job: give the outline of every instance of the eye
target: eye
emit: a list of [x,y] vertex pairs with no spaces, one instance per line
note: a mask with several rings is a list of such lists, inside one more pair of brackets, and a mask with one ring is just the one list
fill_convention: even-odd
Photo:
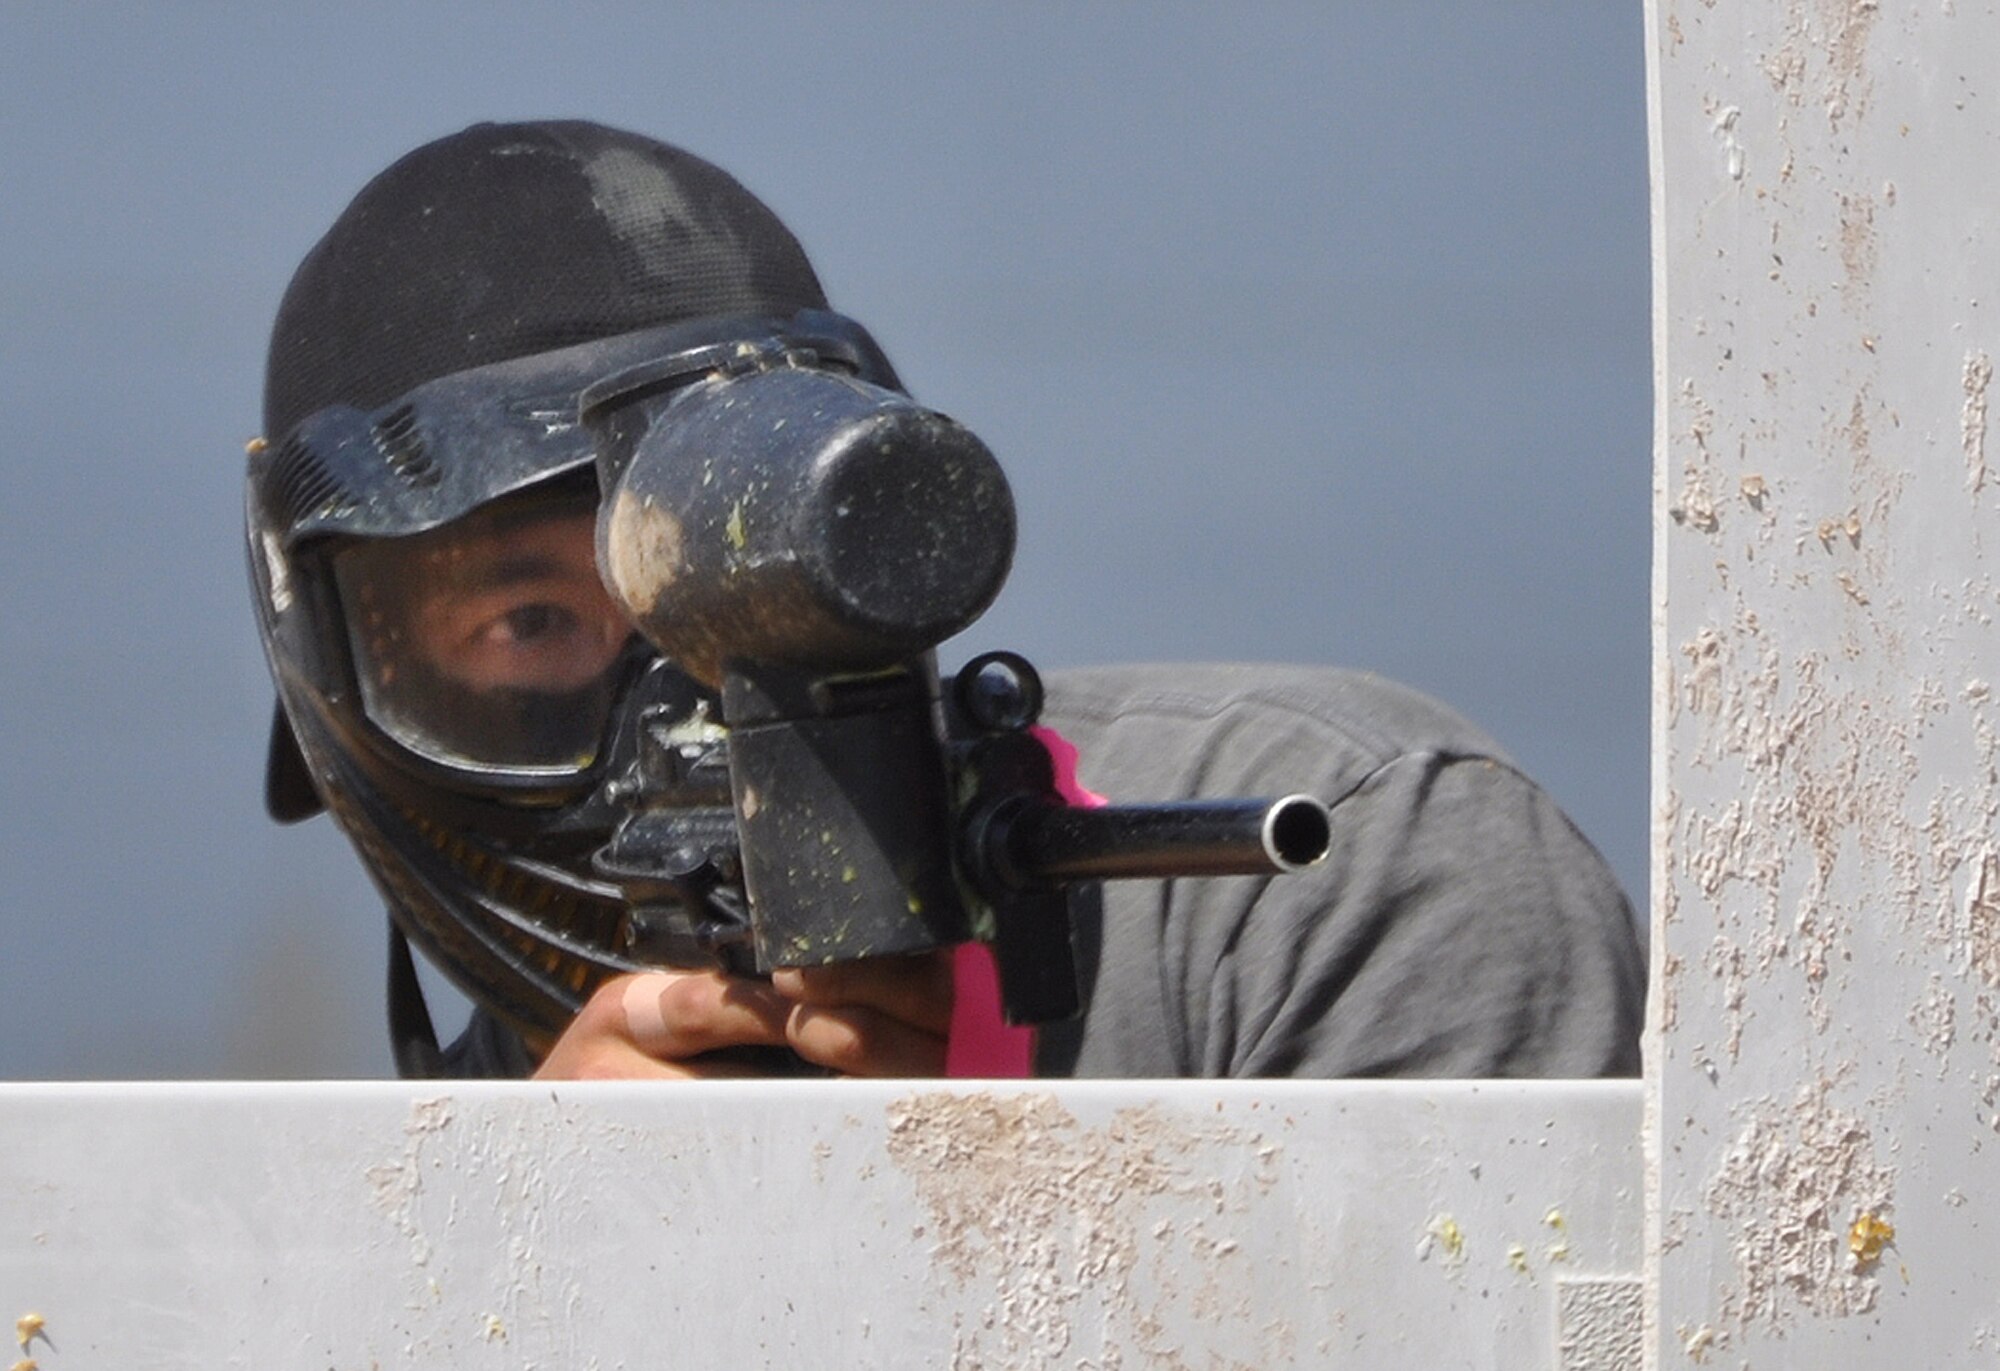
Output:
[[529,645],[572,634],[579,630],[581,622],[574,612],[560,605],[544,602],[537,602],[512,608],[487,627],[487,635],[495,640],[514,644]]
[[455,646],[434,654],[436,664],[461,682],[483,688],[506,687],[563,691],[583,686],[601,674],[622,651],[629,629],[594,586],[573,590],[558,586],[498,595],[483,603],[475,599],[454,606],[465,622]]

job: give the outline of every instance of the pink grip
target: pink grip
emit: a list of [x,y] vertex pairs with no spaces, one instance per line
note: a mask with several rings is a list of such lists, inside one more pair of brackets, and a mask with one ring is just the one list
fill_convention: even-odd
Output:
[[[1034,1075],[1035,1030],[1006,1024],[1003,1018],[997,966],[989,945],[968,942],[954,949],[954,1005],[947,1046],[946,1077],[961,1079],[1025,1079]],[[1083,807],[1104,806],[1105,798],[1083,789],[1076,777],[1077,749],[1051,729],[1036,727],[1030,733],[1048,749],[1054,769],[1056,789],[1068,803]]]

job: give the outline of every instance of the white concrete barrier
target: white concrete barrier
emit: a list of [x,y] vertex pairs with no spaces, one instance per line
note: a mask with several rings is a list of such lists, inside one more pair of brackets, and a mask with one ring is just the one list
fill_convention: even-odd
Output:
[[1638,1084],[1132,1084],[1018,1088],[822,1082],[661,1088],[643,1085],[8,1086],[0,1093],[0,1315],[44,1321],[22,1354],[47,1371],[68,1367],[225,1368],[792,1366],[835,1367],[1437,1367],[1585,1371],[1636,1366],[1642,1201]]
[[2000,472],[1989,473],[1987,396],[2000,330],[2000,12],[1970,0],[1656,0],[1649,8],[1654,140],[1657,389],[1655,1007],[1650,1057],[1657,1365],[1945,1368],[2000,1364],[2000,1244],[1985,1213],[2000,1180],[2000,518]]

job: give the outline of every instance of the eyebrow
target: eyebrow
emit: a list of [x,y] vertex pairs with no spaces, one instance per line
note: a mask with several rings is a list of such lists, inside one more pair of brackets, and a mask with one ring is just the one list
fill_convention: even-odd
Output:
[[578,574],[578,569],[563,559],[540,553],[509,553],[466,572],[461,582],[464,588],[474,590],[502,589],[536,581],[567,578]]

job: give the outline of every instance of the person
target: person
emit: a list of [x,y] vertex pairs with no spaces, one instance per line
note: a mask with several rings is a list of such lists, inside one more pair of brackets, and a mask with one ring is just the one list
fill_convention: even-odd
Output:
[[[661,358],[806,336],[872,386],[901,390],[888,360],[860,326],[832,312],[804,251],[778,217],[724,171],[672,145],[588,122],[481,124],[415,149],[369,182],[305,258],[284,295],[269,346],[263,433],[251,449],[247,526],[258,618],[277,687],[266,802],[283,822],[328,810],[366,863],[390,910],[389,1017],[399,1070],[408,1075],[703,1077],[810,1069],[850,1075],[939,1075],[946,1067],[965,971],[949,950],[750,975],[742,965],[663,966],[651,909],[608,846],[630,813],[631,762],[644,736],[716,736],[712,696],[648,643],[607,588],[593,534],[600,494],[593,436],[577,418],[585,390],[608,375]],[[1080,784],[1123,802],[1303,791],[1330,808],[1329,856],[1303,875],[1115,882],[1081,888],[1075,907],[1082,1013],[1039,1030],[1030,1067],[1046,1076],[1593,1076],[1636,1072],[1644,970],[1631,910],[1589,842],[1485,734],[1436,701],[1367,674],[1317,666],[1106,666],[1050,674],[1044,720],[1077,749]],[[412,942],[475,1002],[465,1035],[440,1047],[415,975]]]

